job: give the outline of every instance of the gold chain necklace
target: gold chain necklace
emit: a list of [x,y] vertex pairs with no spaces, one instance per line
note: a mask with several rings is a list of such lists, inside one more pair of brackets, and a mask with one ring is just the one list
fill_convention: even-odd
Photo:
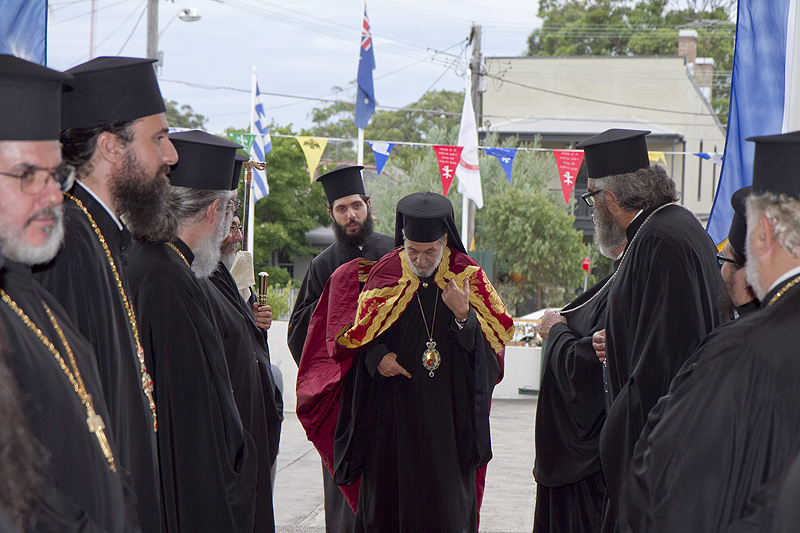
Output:
[[153,381],[147,370],[145,362],[144,353],[140,340],[135,314],[130,304],[125,291],[114,260],[103,234],[88,210],[80,200],[68,193],[63,194],[68,198],[73,200],[89,221],[102,246],[109,264],[128,319],[135,342],[137,355],[140,367],[141,387],[148,401],[153,420],[153,430],[157,433],[157,423],[156,408],[153,393]]
[[441,358],[440,354],[436,348],[436,344],[433,338],[433,329],[435,326],[435,319],[439,296],[437,287],[431,328],[429,329],[418,291],[416,294],[423,320],[429,340],[426,344],[427,348],[423,353],[422,358],[423,365],[429,372],[429,377],[434,377],[434,371],[437,370],[441,362]]
[[178,249],[176,245],[171,242],[166,242],[167,246],[169,246],[183,261],[186,265],[187,267],[191,268],[191,267],[188,261],[182,252]]
[[770,300],[767,305],[768,307],[773,305],[787,290],[791,288],[799,282],[800,282],[800,276],[797,276],[782,287]]
[[112,472],[116,472],[113,454],[104,431],[105,427],[102,417],[95,412],[91,395],[87,392],[71,348],[60,326],[48,306],[42,300],[42,305],[49,318],[70,361],[71,370],[65,360],[53,344],[7,293],[0,288],[0,295],[2,299],[17,315],[23,322],[39,339],[51,353],[72,385],[80,400],[86,408],[87,416],[86,422],[90,432],[94,433]]

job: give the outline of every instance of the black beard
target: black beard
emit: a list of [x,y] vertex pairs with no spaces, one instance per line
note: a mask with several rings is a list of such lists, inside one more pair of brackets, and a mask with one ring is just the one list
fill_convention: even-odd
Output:
[[358,232],[351,235],[347,233],[347,229],[334,220],[333,227],[336,240],[339,244],[345,247],[362,247],[372,235],[374,231],[374,222],[372,218],[371,210],[368,210],[365,222],[361,224]]
[[114,199],[115,208],[130,230],[133,239],[146,243],[162,242],[173,240],[176,234],[177,224],[168,207],[169,182],[167,175],[169,168],[165,165],[161,167],[155,177],[147,175],[133,152],[129,151],[119,172],[113,176],[110,186],[110,191]]

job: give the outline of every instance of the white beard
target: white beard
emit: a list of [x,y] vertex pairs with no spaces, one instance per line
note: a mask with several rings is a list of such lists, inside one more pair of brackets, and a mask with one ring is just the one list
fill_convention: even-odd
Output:
[[59,251],[64,238],[63,209],[60,205],[44,210],[36,215],[45,214],[52,215],[55,219],[54,225],[47,229],[48,235],[45,243],[36,247],[32,247],[23,241],[21,234],[0,236],[3,254],[9,259],[30,266],[46,263],[53,259]]

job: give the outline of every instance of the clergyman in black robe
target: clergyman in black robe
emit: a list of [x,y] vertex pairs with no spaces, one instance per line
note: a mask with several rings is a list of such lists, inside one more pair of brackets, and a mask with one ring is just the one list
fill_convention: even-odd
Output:
[[796,385],[800,370],[800,349],[795,341],[800,333],[800,262],[795,244],[800,235],[797,217],[800,210],[800,131],[795,133],[750,139],[756,141],[752,193],[747,203],[748,221],[747,280],[762,303],[762,308],[723,327],[709,335],[670,386],[669,392],[653,409],[636,447],[621,500],[620,524],[629,531],[722,531],[751,512],[748,502],[757,496],[762,487],[784,473],[796,456],[800,433],[800,390]]
[[[361,257],[375,262],[394,247],[394,240],[386,235],[374,233],[370,200],[366,195],[361,173],[362,166],[350,166],[339,168],[319,177],[318,181],[322,184],[328,204],[328,213],[331,218],[336,241],[313,259],[304,278],[287,326],[287,343],[294,360],[299,366],[311,318],[326,284],[332,273],[340,266]],[[326,528],[329,533],[352,530],[354,515],[346,499],[323,463],[322,467]]]
[[126,500],[125,481],[116,464],[116,446],[98,372],[95,353],[55,298],[33,279],[31,266],[49,261],[55,256],[63,238],[62,191],[70,187],[74,175],[71,168],[62,165],[60,144],[62,87],[72,77],[8,55],[0,55],[0,101],[14,103],[5,106],[0,121],[0,235],[0,246],[7,257],[0,273],[0,318],[3,322],[7,364],[16,381],[30,430],[42,452],[41,480],[36,490],[34,522],[26,529],[47,531],[118,532],[138,530],[138,518],[130,500]]
[[650,166],[645,137],[647,131],[610,130],[578,143],[585,151],[590,196],[594,201],[595,239],[602,251],[623,236],[627,236],[627,244],[607,297],[607,326],[605,331],[608,399],[612,402],[600,436],[600,457],[608,495],[603,530],[611,532],[623,479],[648,413],[662,395],[666,394],[671,380],[709,332],[726,320],[716,306],[719,295],[725,291],[715,256],[717,249],[695,215],[685,208],[674,203],[677,198],[674,182],[660,166]]
[[398,233],[404,230],[405,247],[396,249],[375,264],[361,293],[355,324],[337,340],[343,347],[363,350],[346,377],[334,444],[336,482],[347,486],[361,479],[354,531],[396,532],[421,530],[444,532],[477,531],[476,469],[490,461],[489,401],[500,370],[497,355],[513,334],[513,322],[481,268],[464,252],[452,219],[452,204],[441,195],[418,192],[398,202]]
[[[168,127],[164,104],[152,64],[154,60],[133,58],[101,57],[70,69],[73,76],[72,90],[65,94],[62,142],[65,159],[75,167],[79,179],[65,199],[66,235],[64,245],[55,259],[37,272],[37,278],[63,305],[96,352],[104,393],[111,413],[114,433],[119,446],[119,463],[129,477],[135,493],[143,530],[157,532],[163,530],[159,484],[156,434],[157,415],[153,398],[152,379],[144,360],[126,272],[126,253],[131,241],[130,234],[120,217],[137,217],[141,211],[160,209],[168,182],[165,171],[178,158],[170,142],[162,139],[158,150],[153,150],[154,140],[166,136]],[[120,152],[109,153],[111,146],[120,146]]]
[[[611,276],[607,276],[561,310],[560,317],[546,313],[538,328],[540,334],[546,341],[541,382],[536,411],[534,476],[537,482],[534,532],[595,532],[600,531],[605,484],[601,470],[599,454],[599,437],[605,418],[605,397],[602,365],[592,345],[592,334],[604,328],[607,291]],[[612,256],[618,256],[624,248],[623,243]]]
[[177,236],[173,240],[134,244],[129,255],[129,272],[142,339],[155,384],[155,397],[160,421],[158,439],[162,494],[168,531],[194,531],[252,532],[254,527],[258,461],[254,441],[244,429],[234,396],[221,333],[208,292],[200,279],[210,276],[218,262],[221,242],[229,230],[232,212],[229,203],[235,194],[230,189],[236,144],[198,131],[171,134],[170,138],[178,151],[180,161],[170,172],[169,212],[177,221]]

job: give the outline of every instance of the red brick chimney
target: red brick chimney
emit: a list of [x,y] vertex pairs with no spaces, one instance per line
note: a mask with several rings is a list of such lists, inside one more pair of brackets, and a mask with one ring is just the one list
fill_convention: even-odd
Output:
[[690,65],[695,63],[697,52],[697,43],[698,39],[696,30],[679,30],[678,43],[679,47],[678,54],[680,56],[686,57],[686,62]]

